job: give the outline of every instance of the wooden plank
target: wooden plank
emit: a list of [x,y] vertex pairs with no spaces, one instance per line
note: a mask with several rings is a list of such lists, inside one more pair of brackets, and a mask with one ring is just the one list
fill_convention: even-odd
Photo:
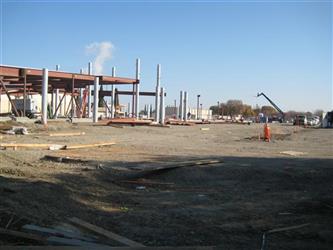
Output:
[[32,240],[45,244],[46,242],[46,238],[38,236],[38,235],[31,234],[18,231],[12,230],[1,228],[0,229],[0,234],[11,236],[18,238],[22,238],[30,240]]
[[305,223],[307,224],[296,225],[298,226],[292,226],[280,228],[274,229],[267,231],[267,233],[273,233],[285,231],[292,230],[294,230],[305,227],[310,225],[310,223]]
[[108,238],[116,241],[122,244],[133,247],[144,247],[144,245],[142,244],[126,238],[117,234],[111,232],[97,226],[93,225],[78,218],[73,217],[68,220],[76,225],[77,225],[87,229],[91,231],[104,236]]
[[170,183],[154,182],[150,181],[136,180],[121,180],[117,182],[126,183],[133,184],[148,185],[175,185],[174,183]]
[[170,169],[186,167],[191,167],[195,166],[208,165],[222,163],[225,161],[221,160],[214,160],[209,159],[205,160],[191,161],[177,163],[177,162],[162,166],[150,168],[149,167],[141,168],[140,169],[144,171],[157,171]]
[[54,236],[51,236],[47,238],[47,243],[51,245],[66,246],[78,246],[87,247],[91,249],[99,249],[102,247],[108,247],[107,245],[90,242],[78,239],[72,239]]
[[20,143],[0,143],[0,147],[7,148],[36,148],[47,149],[54,150],[63,149],[67,146],[63,145],[51,144],[38,144]]
[[[72,232],[59,229],[42,227],[36,225],[30,224],[25,224],[27,225],[22,226],[21,230],[27,233],[35,234],[39,235],[43,237],[52,237],[50,236],[59,237],[72,239],[76,239],[81,241],[90,242],[96,243],[96,239],[91,238],[83,236],[80,234],[76,232]],[[71,245],[81,245],[76,243],[74,244],[68,244]],[[47,240],[49,244],[50,242],[50,238],[48,238]],[[59,242],[56,238],[54,242]]]
[[84,144],[72,145],[68,146],[66,145],[65,149],[78,149],[85,148],[96,147],[107,146],[114,145],[117,143],[113,142],[105,142],[101,143],[89,144]]
[[70,136],[78,136],[85,135],[85,132],[67,132],[63,133],[50,133],[49,136],[54,137]]

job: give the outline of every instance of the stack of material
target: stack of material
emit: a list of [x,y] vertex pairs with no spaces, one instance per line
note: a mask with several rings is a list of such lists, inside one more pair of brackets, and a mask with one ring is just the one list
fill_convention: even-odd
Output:
[[108,122],[107,125],[123,125],[138,126],[142,126],[149,125],[153,122],[150,120],[139,120],[132,118],[115,118],[117,119],[113,119]]
[[177,120],[170,120],[166,122],[168,123],[167,124],[171,125],[175,125],[188,126],[192,126],[196,124],[192,122],[188,122]]

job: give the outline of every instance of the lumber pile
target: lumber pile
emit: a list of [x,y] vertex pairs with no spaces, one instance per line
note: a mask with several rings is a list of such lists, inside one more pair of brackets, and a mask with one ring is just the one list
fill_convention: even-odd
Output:
[[138,126],[146,126],[151,124],[153,122],[150,120],[139,120],[132,118],[115,118],[117,119],[113,119],[106,123],[108,124],[105,125],[121,125]]
[[166,122],[167,124],[172,125],[188,126],[192,126],[196,124],[192,122],[187,122],[174,120],[170,120]]
[[81,219],[73,217],[74,218],[68,218],[68,222],[63,223],[50,227],[40,226],[33,224],[26,224],[18,229],[0,228],[0,237],[5,236],[16,240],[23,246],[5,246],[6,249],[99,249],[122,250],[150,250],[154,249],[167,250],[175,249],[182,250],[196,249],[201,250],[212,250],[218,248],[212,247],[200,247],[196,246],[182,247],[147,247],[141,243],[92,224]]

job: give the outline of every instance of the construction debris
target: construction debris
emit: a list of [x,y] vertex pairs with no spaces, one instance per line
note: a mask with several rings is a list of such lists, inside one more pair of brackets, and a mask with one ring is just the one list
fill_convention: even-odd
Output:
[[6,149],[8,148],[12,148],[15,150],[18,148],[36,148],[52,150],[60,150],[79,149],[86,148],[97,147],[113,145],[116,144],[113,142],[105,142],[101,143],[89,144],[67,145],[47,144],[31,144],[25,143],[27,144],[21,143],[0,143],[0,148]]
[[113,119],[105,124],[108,125],[121,125],[138,126],[146,126],[151,124],[153,122],[150,120],[139,120],[131,118],[124,118],[120,119]]
[[200,128],[200,130],[205,131],[209,131],[211,129],[209,128]]
[[18,134],[23,135],[27,135],[28,133],[28,131],[26,127],[18,126],[13,126],[10,130],[2,131],[1,132],[5,134],[12,135]]
[[279,153],[281,154],[293,156],[301,156],[307,154],[306,152],[291,151],[283,151]]
[[77,225],[86,229],[93,232],[108,238],[109,239],[116,241],[124,245],[134,247],[144,247],[144,245],[140,243],[134,241],[119,235],[106,230],[97,226],[91,224],[80,219],[73,217],[75,218],[70,218],[69,221],[75,225]]
[[305,223],[307,224],[301,224],[301,225],[285,227],[281,228],[277,228],[275,229],[269,230],[263,233],[262,239],[261,250],[265,250],[266,243],[267,239],[267,235],[273,233],[281,232],[286,231],[299,229],[310,225],[310,223]]

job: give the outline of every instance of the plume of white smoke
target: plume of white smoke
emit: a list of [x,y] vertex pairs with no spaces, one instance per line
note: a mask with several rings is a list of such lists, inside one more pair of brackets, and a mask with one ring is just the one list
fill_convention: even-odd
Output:
[[112,51],[114,47],[112,43],[107,41],[103,41],[105,42],[95,42],[90,44],[86,46],[86,53],[95,55],[95,58],[93,62],[93,74],[98,75],[102,74],[103,70],[104,63],[112,57]]

